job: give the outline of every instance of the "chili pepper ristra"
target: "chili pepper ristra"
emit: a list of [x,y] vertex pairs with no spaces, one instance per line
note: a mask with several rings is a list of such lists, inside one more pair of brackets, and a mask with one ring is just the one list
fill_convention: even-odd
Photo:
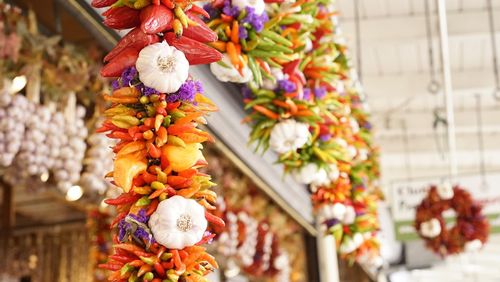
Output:
[[113,150],[116,155],[113,172],[107,174],[123,192],[118,198],[105,200],[108,204],[116,207],[117,215],[111,224],[117,231],[113,239],[115,252],[101,267],[112,271],[109,281],[207,281],[204,276],[218,266],[213,257],[205,251],[203,245],[211,241],[214,236],[209,230],[224,225],[224,221],[211,213],[214,209],[217,195],[210,189],[215,185],[209,176],[197,170],[207,165],[202,153],[202,143],[214,139],[197,126],[206,123],[204,116],[218,109],[203,93],[202,85],[188,74],[189,65],[211,63],[220,60],[223,55],[205,44],[217,40],[217,35],[210,30],[199,17],[209,17],[204,11],[191,4],[191,1],[151,0],[93,0],[92,5],[99,8],[110,7],[103,13],[105,26],[116,29],[131,29],[104,59],[106,64],[100,73],[106,77],[116,77],[112,84],[113,93],[103,96],[112,106],[104,112],[106,119],[99,131],[118,141]]

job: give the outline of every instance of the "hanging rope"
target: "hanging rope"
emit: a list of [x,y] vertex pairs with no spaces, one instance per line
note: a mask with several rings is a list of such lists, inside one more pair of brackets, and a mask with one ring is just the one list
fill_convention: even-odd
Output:
[[448,125],[446,118],[442,116],[442,114],[441,110],[437,107],[433,109],[433,122],[434,138],[436,143],[436,147],[439,154],[444,161],[446,156],[445,153],[445,142],[446,144],[444,133],[440,133],[440,128],[446,129]]
[[434,58],[434,52],[433,43],[432,36],[433,38],[432,32],[431,15],[428,0],[424,0],[425,7],[426,29],[427,42],[429,62],[430,74],[430,81],[428,87],[428,91],[432,94],[437,94],[440,88],[440,86],[436,78]]
[[361,83],[362,80],[363,73],[362,70],[362,55],[361,44],[361,40],[360,13],[360,9],[359,0],[354,0],[354,12],[355,22],[356,44],[356,58],[357,62],[358,78]]
[[495,87],[493,95],[496,100],[500,100],[500,80],[498,64],[498,59],[496,39],[496,35],[494,17],[492,0],[487,0],[487,6],[489,21],[490,34],[491,40],[491,44],[493,60],[493,67],[495,83]]
[[402,119],[401,127],[402,125],[403,135],[403,141],[405,160],[405,166],[407,178],[407,180],[411,180],[412,178],[411,159],[410,155],[409,140],[409,136],[406,121]]
[[481,111],[481,95],[477,93],[476,98],[476,110],[477,130],[478,146],[479,150],[480,170],[481,182],[481,186],[483,189],[487,189],[488,187],[486,172],[485,156],[484,151],[485,153],[484,146],[483,125]]

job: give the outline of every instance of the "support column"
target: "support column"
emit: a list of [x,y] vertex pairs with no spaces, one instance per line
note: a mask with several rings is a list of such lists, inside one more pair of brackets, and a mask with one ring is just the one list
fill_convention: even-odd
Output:
[[337,257],[336,244],[335,239],[333,235],[323,235],[324,231],[321,230],[321,224],[317,223],[316,225],[317,231],[317,248],[319,265],[320,277],[320,282],[339,282],[339,270]]

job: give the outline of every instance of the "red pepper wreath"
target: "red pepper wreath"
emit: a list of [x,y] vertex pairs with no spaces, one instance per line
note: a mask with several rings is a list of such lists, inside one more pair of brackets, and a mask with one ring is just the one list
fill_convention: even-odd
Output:
[[[420,236],[426,243],[427,247],[442,256],[460,253],[464,251],[474,251],[479,250],[486,241],[489,233],[489,224],[486,218],[482,213],[482,206],[473,200],[470,193],[457,186],[446,185],[432,186],[427,195],[416,209],[415,227]],[[456,223],[451,229],[447,229],[445,220],[442,214],[449,209],[453,209],[456,213]]]

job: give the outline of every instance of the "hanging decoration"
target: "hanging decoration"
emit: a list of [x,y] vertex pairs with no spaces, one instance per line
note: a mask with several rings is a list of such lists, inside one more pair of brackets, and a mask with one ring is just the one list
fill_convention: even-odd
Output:
[[205,275],[218,266],[214,258],[202,246],[216,236],[206,229],[209,224],[220,228],[224,226],[223,220],[212,213],[215,208],[216,194],[210,188],[214,186],[209,175],[199,172],[198,169],[207,165],[202,153],[202,142],[214,141],[209,134],[198,128],[200,124],[207,124],[204,116],[218,109],[203,93],[202,85],[188,74],[190,65],[212,63],[221,59],[221,54],[204,44],[217,38],[198,16],[207,16],[204,10],[185,1],[107,1],[93,0],[92,5],[97,8],[110,7],[104,14],[104,24],[113,29],[131,29],[104,59],[106,63],[100,73],[106,77],[119,77],[113,84],[113,93],[104,95],[104,99],[113,105],[105,111],[106,120],[98,131],[118,141],[113,150],[116,154],[113,172],[109,174],[115,184],[124,191],[118,198],[105,200],[107,204],[116,206],[118,213],[111,225],[119,231],[114,241],[115,254],[101,267],[114,271],[107,280],[114,281],[131,280],[206,281]]
[[226,222],[226,227],[220,230],[219,235],[214,238],[214,244],[220,257],[221,266],[228,278],[239,273],[259,281],[307,281],[305,256],[301,255],[304,251],[303,235],[300,227],[270,200],[262,194],[250,178],[242,174],[228,158],[223,155],[218,150],[208,147],[207,158],[211,165],[207,170],[219,184],[219,191],[224,198],[218,202],[218,211]]
[[[431,186],[427,195],[416,209],[415,227],[422,239],[426,242],[426,246],[434,252],[442,256],[457,254],[466,251],[476,251],[480,249],[487,240],[489,232],[489,225],[487,219],[482,213],[482,209],[481,205],[473,200],[471,195],[461,187],[457,186],[452,186],[446,183],[438,186]],[[449,229],[448,220],[444,218],[443,213],[450,209],[455,212],[454,220],[455,224]]]
[[[338,24],[337,10],[327,1],[283,2],[265,1],[264,15],[256,16],[254,10],[264,4],[257,1],[251,3],[231,0],[214,2],[204,7],[212,17],[208,24],[219,36],[219,40],[211,45],[224,53],[225,59],[211,65],[211,70],[219,80],[241,83],[245,107],[250,113],[244,121],[251,125],[250,142],[256,144],[256,151],[265,151],[270,148],[278,154],[278,161],[299,182],[310,186],[313,193],[312,199],[316,210],[323,214],[327,230],[336,234],[338,246],[341,252],[352,261],[369,257],[381,263],[375,232],[379,229],[376,217],[376,203],[380,196],[375,183],[379,175],[377,152],[371,141],[371,129],[356,74],[352,71],[347,55],[347,49]],[[359,233],[354,247],[348,243]]]

